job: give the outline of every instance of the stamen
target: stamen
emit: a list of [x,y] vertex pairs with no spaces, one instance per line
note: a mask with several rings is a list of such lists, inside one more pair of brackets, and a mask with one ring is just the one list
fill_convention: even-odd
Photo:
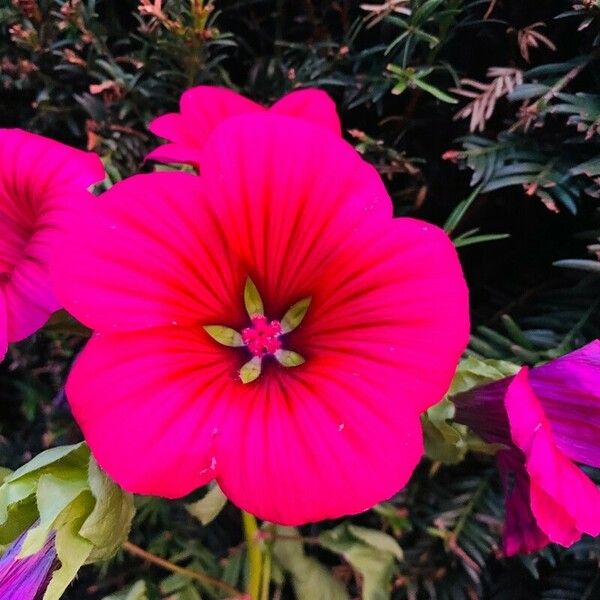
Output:
[[281,321],[268,319],[264,314],[264,304],[257,288],[249,277],[244,289],[244,304],[250,320],[250,326],[243,329],[240,333],[234,329],[221,325],[205,325],[204,329],[209,336],[222,345],[230,347],[245,347],[253,357],[240,368],[239,374],[240,380],[246,384],[256,380],[260,376],[262,369],[262,359],[266,356],[272,356],[282,366],[287,368],[299,366],[305,362],[303,357],[293,350],[283,349],[281,337],[297,328],[303,320],[311,302],[311,297],[304,298],[292,305],[284,315]]
[[242,330],[242,340],[250,352],[255,356],[261,358],[268,354],[273,354],[283,347],[280,338],[282,332],[282,328],[280,322],[275,320],[269,321],[264,315],[254,315],[251,319],[251,326]]

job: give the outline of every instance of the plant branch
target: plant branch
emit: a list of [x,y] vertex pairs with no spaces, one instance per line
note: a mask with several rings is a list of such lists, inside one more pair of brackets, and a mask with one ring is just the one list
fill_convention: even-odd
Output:
[[242,597],[243,593],[234,587],[220,580],[203,573],[185,568],[153,554],[128,541],[122,544],[123,549],[129,553],[155,565],[188,578],[217,588],[235,597]]

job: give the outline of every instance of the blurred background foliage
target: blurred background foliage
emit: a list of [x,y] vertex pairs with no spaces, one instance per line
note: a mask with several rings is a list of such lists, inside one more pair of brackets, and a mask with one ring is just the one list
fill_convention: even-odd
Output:
[[[600,0],[246,0],[0,0],[0,126],[26,128],[99,153],[112,181],[153,168],[142,156],[158,142],[146,129],[151,118],[176,108],[180,93],[199,83],[225,85],[267,104],[293,89],[316,86],[328,91],[337,102],[347,139],[382,173],[398,215],[411,214],[445,226],[458,246],[471,288],[473,329],[469,355],[534,364],[580,346],[600,333],[600,69]],[[587,538],[568,551],[554,546],[535,555],[506,559],[498,546],[504,509],[492,458],[469,453],[458,465],[424,459],[408,487],[388,502],[352,519],[308,526],[298,531],[266,526],[260,542],[270,558],[270,598],[310,600],[363,597],[367,600],[600,599],[600,541]],[[15,468],[46,447],[80,440],[60,386],[86,335],[61,314],[43,332],[13,347],[0,369],[0,465]],[[185,507],[207,493],[201,489],[184,503],[140,497],[131,541],[176,565],[243,589],[248,555],[238,511],[229,504],[205,527]],[[232,593],[186,574],[175,574],[123,551],[100,569],[86,568],[65,597],[116,600],[226,598]],[[197,505],[196,517],[210,520],[211,506]]]

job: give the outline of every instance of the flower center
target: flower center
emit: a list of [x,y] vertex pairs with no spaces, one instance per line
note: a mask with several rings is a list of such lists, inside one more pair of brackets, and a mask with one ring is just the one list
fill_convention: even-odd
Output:
[[255,315],[251,317],[251,326],[243,329],[241,333],[242,339],[249,351],[253,356],[261,358],[266,355],[272,355],[283,347],[280,337],[282,333],[282,327],[280,322],[276,320],[269,321],[264,315]]
[[244,303],[251,324],[240,332],[227,326],[221,325],[205,325],[204,329],[209,336],[222,345],[235,348],[240,347],[245,347],[253,357],[239,369],[239,377],[242,383],[247,384],[255,380],[260,376],[262,369],[262,359],[266,356],[273,356],[280,365],[287,368],[299,366],[305,362],[303,357],[295,351],[282,348],[281,336],[291,332],[299,326],[305,316],[311,301],[310,297],[303,298],[290,307],[280,320],[269,320],[264,314],[264,305],[261,297],[252,280],[248,278],[244,290]]

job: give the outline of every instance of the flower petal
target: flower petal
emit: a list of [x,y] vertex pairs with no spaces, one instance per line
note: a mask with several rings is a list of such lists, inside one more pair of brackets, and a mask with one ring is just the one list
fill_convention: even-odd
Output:
[[314,89],[304,89],[288,94],[275,103],[270,109],[273,112],[303,119],[326,128],[336,135],[341,135],[341,125],[335,104],[329,95],[322,90]]
[[167,113],[154,119],[148,126],[149,130],[156,135],[166,139],[193,140],[192,133],[186,126],[185,121],[181,114],[177,113]]
[[[9,340],[16,341],[26,338],[45,324],[51,314],[60,308],[60,304],[57,299],[51,285],[48,269],[49,254],[40,251],[35,258],[24,257],[14,269],[10,280],[4,288],[7,311],[8,335]],[[38,234],[37,241],[43,236]],[[31,241],[30,248],[35,243]]]
[[572,460],[600,468],[600,389],[600,341],[597,340],[580,349],[532,370],[529,375],[530,384],[541,403],[550,423],[558,446]]
[[56,555],[54,535],[50,536],[39,551],[32,555],[24,558],[18,557],[28,532],[25,532],[10,545],[5,554],[0,557],[0,597],[4,600],[34,600],[41,597],[46,589],[56,564]]
[[454,248],[444,232],[434,226],[412,219],[395,219],[386,227],[362,229],[354,235],[354,242],[362,251],[354,254],[349,248],[347,256],[328,269],[323,269],[318,287],[322,296],[320,303],[315,302],[313,315],[308,314],[306,327],[298,333],[314,351],[327,352],[343,361],[351,353],[360,359],[363,369],[378,369],[383,377],[391,377],[395,384],[394,393],[400,402],[411,404],[418,413],[425,410],[440,400],[447,390],[462,352],[467,344],[469,329],[468,292]]
[[345,365],[333,364],[328,360],[314,360],[282,373],[277,366],[270,364],[271,371],[246,386],[243,395],[233,394],[228,397],[228,405],[219,432],[217,450],[219,484],[226,495],[238,506],[264,519],[277,523],[294,525],[361,512],[390,497],[405,485],[422,455],[422,435],[418,415],[399,403],[383,389],[378,373],[354,375],[352,360]]
[[318,353],[326,353],[340,360],[357,355],[364,369],[381,368],[396,381],[395,392],[402,402],[410,402],[419,412],[439,401],[447,389],[458,359],[466,344],[469,330],[467,289],[455,251],[447,236],[437,227],[412,219],[391,219],[391,203],[377,173],[346,142],[319,127],[270,113],[230,119],[207,144],[202,159],[202,177],[208,198],[219,198],[219,221],[226,223],[232,249],[260,290],[269,318],[282,318],[289,307],[301,299],[312,295],[311,306],[301,326],[286,337],[286,346],[300,353],[306,360]]
[[0,362],[3,360],[6,354],[8,345],[7,322],[6,303],[4,295],[0,289]]
[[529,382],[528,369],[524,367],[514,378],[507,390],[505,400],[513,441],[526,456],[526,467],[530,480],[531,507],[539,526],[551,541],[567,546],[572,545],[584,532],[594,536],[600,534],[600,490],[563,452],[557,444],[549,422],[537,397]]
[[145,160],[153,160],[165,163],[175,163],[188,164],[198,168],[199,166],[199,155],[200,151],[195,146],[181,143],[168,143],[158,147],[146,155]]
[[[413,219],[392,220],[392,204],[378,175],[348,144],[323,127],[271,112],[229,118],[206,142],[201,156],[202,172],[199,177],[174,173],[139,176],[115,185],[75,222],[57,262],[58,288],[69,309],[84,322],[103,332],[87,346],[71,377],[67,392],[76,416],[100,464],[128,490],[172,496],[182,495],[215,474],[221,487],[236,504],[268,520],[292,525],[364,510],[403,487],[423,452],[419,413],[442,398],[468,336],[467,290],[453,246],[441,230]],[[256,285],[266,317],[279,320],[296,302],[311,296],[311,305],[300,325],[284,336],[286,350],[299,353],[306,362],[286,369],[267,355],[256,381],[240,382],[239,370],[248,359],[247,351],[221,346],[202,327],[217,324],[238,330],[245,321],[244,290],[249,279]],[[163,327],[175,319],[182,327]],[[176,482],[166,476],[174,470]]]
[[[199,166],[199,155],[204,145],[214,130],[231,117],[244,114],[265,112],[266,108],[229,89],[212,86],[198,86],[189,89],[182,95],[180,103],[180,113],[168,113],[153,120],[148,127],[155,134],[168,140],[173,143],[161,146],[152,151],[146,158],[163,162],[179,162]],[[288,94],[274,104],[270,109],[273,113],[282,114],[314,123],[327,129],[337,135],[341,135],[341,127],[334,102],[325,92],[314,89],[305,89]]]
[[506,514],[503,535],[503,548],[506,556],[512,556],[519,553],[530,553],[545,547],[550,541],[547,536],[539,527],[531,508],[530,493],[530,480],[525,467],[525,456],[518,449],[500,450],[496,455],[496,460],[502,483],[506,496],[505,500]]
[[236,376],[238,355],[233,350],[211,343],[207,334],[200,327],[188,328],[173,326],[126,334],[95,335],[75,363],[66,387],[67,396],[74,415],[98,463],[112,478],[129,492],[164,496],[173,498],[183,496],[214,478],[217,466],[215,438],[222,421],[223,394],[227,395]]
[[198,166],[198,154],[212,132],[229,117],[250,112],[257,112],[265,110],[263,107],[229,89],[212,86],[199,86],[188,89],[182,96],[180,102],[180,113],[169,113],[161,116],[152,121],[148,127],[152,132],[161,137],[168,139],[172,143],[158,148],[151,152],[146,158],[166,162],[177,162],[188,163]]
[[240,300],[243,275],[235,258],[229,250],[221,229],[210,209],[210,204],[203,194],[201,178],[190,174],[172,172],[135,176],[117,184],[99,198],[94,199],[74,216],[53,264],[55,287],[65,307],[81,321],[92,328],[107,331],[120,331],[140,329],[158,325],[195,323],[228,325],[237,328],[246,322]]
[[102,163],[95,154],[83,152],[43,137],[20,130],[2,129],[0,133],[0,287],[3,291],[6,305],[8,341],[17,341],[26,337],[43,325],[53,311],[60,307],[49,281],[49,263],[54,247],[62,243],[61,237],[62,225],[68,215],[78,204],[87,202],[91,198],[85,188],[105,177]]
[[206,194],[230,242],[231,252],[238,257],[259,290],[270,318],[280,318],[296,302],[310,295],[321,270],[330,262],[332,255],[338,257],[337,246],[345,246],[344,259],[354,232],[358,227],[379,227],[379,221],[391,222],[392,204],[375,169],[365,163],[349,144],[323,129],[293,118],[266,113],[233,118],[227,121],[209,141],[202,155],[202,179]]

